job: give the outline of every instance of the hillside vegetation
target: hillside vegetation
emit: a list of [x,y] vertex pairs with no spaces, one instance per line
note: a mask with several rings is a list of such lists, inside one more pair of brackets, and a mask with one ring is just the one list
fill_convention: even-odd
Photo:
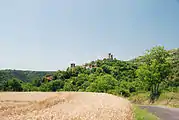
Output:
[[44,76],[48,74],[52,74],[54,72],[39,71],[28,71],[16,70],[12,70],[9,69],[5,70],[0,70],[0,89],[2,89],[1,85],[2,87],[8,80],[15,79],[20,80],[22,82],[27,82],[25,83],[29,82],[33,82],[34,80],[37,81],[42,81]]
[[161,46],[157,46],[148,51],[142,56],[130,61],[123,61],[111,58],[106,58],[102,60],[96,60],[81,66],[70,67],[65,71],[60,70],[55,72],[47,73],[41,72],[32,74],[28,72],[19,72],[24,75],[14,75],[15,71],[8,73],[8,71],[0,71],[1,90],[6,91],[76,91],[101,92],[108,93],[116,95],[121,95],[125,97],[128,97],[136,95],[140,93],[149,93],[149,97],[152,103],[163,93],[168,92],[178,92],[179,82],[179,49],[175,49],[167,51]]

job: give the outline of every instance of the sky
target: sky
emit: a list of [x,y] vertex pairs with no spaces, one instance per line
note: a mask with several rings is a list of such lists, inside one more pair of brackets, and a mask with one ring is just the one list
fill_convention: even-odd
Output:
[[10,69],[33,70],[59,70],[66,69],[72,61],[79,65],[83,64],[92,60],[100,59],[106,57],[109,52],[113,54],[115,58],[122,60],[128,60],[143,54],[145,50],[157,45],[163,45],[166,49],[179,48],[179,1],[175,0],[0,0],[0,69]]

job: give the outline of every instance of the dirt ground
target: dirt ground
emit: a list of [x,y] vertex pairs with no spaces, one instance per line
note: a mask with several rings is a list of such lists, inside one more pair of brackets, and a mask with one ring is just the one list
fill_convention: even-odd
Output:
[[129,101],[125,100],[125,99],[108,94],[103,93],[77,92],[0,92],[0,119],[3,120],[132,120],[133,118],[132,107]]

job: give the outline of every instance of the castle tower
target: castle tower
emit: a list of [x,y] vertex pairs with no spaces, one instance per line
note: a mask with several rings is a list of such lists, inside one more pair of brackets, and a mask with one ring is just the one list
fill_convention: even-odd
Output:
[[71,63],[71,68],[74,68],[75,67],[75,63]]
[[111,59],[111,53],[108,53],[108,59]]
[[113,55],[111,55],[111,60],[113,60]]
[[108,59],[111,60],[113,60],[113,56],[110,52],[108,55]]

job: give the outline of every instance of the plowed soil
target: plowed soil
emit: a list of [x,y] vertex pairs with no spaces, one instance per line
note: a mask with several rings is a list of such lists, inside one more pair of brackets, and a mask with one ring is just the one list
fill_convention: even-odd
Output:
[[102,93],[79,92],[0,92],[0,120],[132,120],[133,118],[132,107],[129,101],[119,97],[108,94]]

